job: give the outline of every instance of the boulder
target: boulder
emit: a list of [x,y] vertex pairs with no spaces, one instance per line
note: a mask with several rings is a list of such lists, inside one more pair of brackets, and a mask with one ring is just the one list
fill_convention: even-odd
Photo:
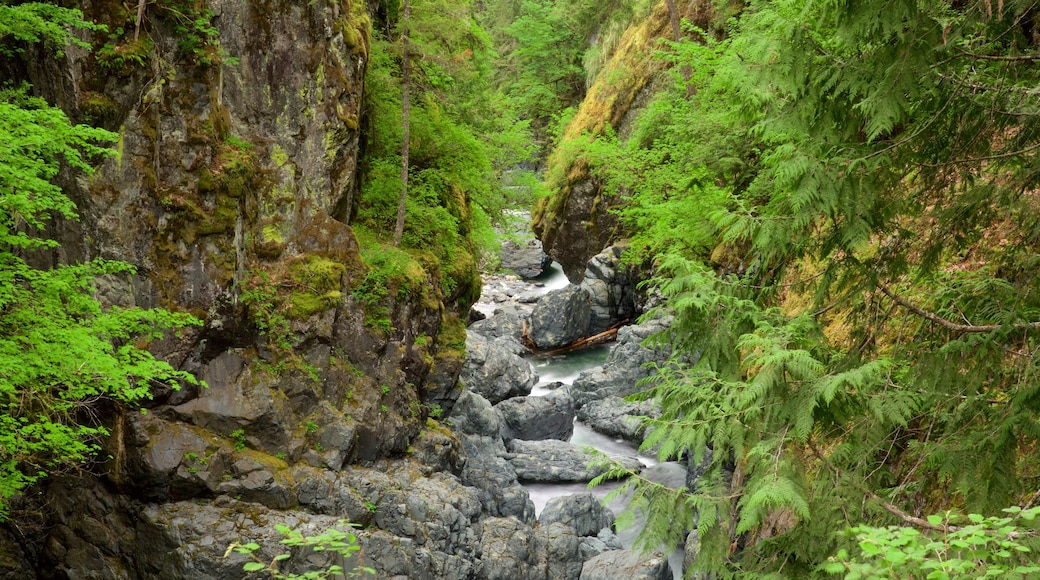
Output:
[[587,263],[583,279],[580,286],[590,296],[591,312],[589,334],[595,334],[601,332],[619,322],[634,319],[639,313],[636,304],[636,287],[634,279],[620,260],[624,247],[613,245],[591,258]]
[[628,580],[671,580],[673,576],[666,558],[659,553],[643,556],[630,550],[616,550],[605,552],[585,562],[579,580],[615,580],[621,578]]
[[557,523],[532,529],[511,518],[488,518],[483,521],[481,541],[482,557],[479,578],[493,580],[578,580],[584,561],[581,540],[570,527]]
[[537,376],[532,365],[525,359],[476,333],[469,333],[466,340],[466,361],[461,377],[462,382],[473,391],[482,395],[494,404],[512,397],[527,395],[537,382]]
[[514,439],[535,440],[555,439],[567,441],[573,433],[574,411],[573,402],[566,389],[554,391],[544,396],[517,397],[505,400],[495,406],[503,421],[502,438],[507,441]]
[[242,430],[245,441],[252,447],[275,453],[283,451],[287,446],[291,431],[297,426],[291,410],[277,403],[279,398],[273,394],[280,390],[276,379],[248,365],[240,352],[229,351],[219,355],[207,365],[202,377],[210,387],[200,391],[198,397],[173,407],[174,415],[182,421],[199,426],[226,437],[232,433]]
[[577,409],[591,401],[603,399],[609,396],[623,397],[640,391],[639,381],[649,376],[651,371],[644,365],[651,362],[662,363],[668,359],[670,352],[666,347],[650,348],[641,344],[647,337],[667,329],[670,322],[669,318],[651,320],[640,324],[622,327],[618,332],[617,341],[603,366],[582,373],[572,384],[571,393]]
[[[516,439],[507,444],[508,453],[506,458],[515,470],[520,482],[542,483],[587,482],[606,471],[607,467],[591,467],[594,456],[569,443],[557,440],[527,441]],[[643,467],[636,458],[622,458],[617,460],[630,469],[638,471]]]
[[485,337],[501,347],[515,354],[520,355],[526,353],[527,349],[523,347],[520,341],[522,333],[522,321],[530,315],[530,307],[523,307],[510,303],[495,307],[492,314],[484,319],[473,322],[467,329],[468,335],[477,334]]
[[644,435],[645,428],[642,422],[642,417],[658,417],[660,413],[658,404],[650,400],[638,402],[630,402],[612,395],[603,399],[591,401],[583,406],[577,413],[577,418],[585,423],[595,431],[613,437],[620,438],[636,443],[641,443]]
[[501,245],[501,264],[504,269],[510,270],[523,279],[531,279],[540,276],[551,263],[552,259],[543,251],[541,242],[535,238],[522,245],[512,240],[505,240]]
[[536,304],[531,314],[529,336],[538,348],[546,350],[562,347],[588,335],[591,312],[591,304],[588,294],[579,287],[572,284],[560,289],[548,292]]
[[446,421],[456,433],[467,435],[476,435],[499,439],[502,428],[501,416],[497,413],[488,400],[479,394],[464,388]]
[[588,560],[606,551],[624,549],[623,544],[616,534],[609,528],[602,528],[596,537],[590,536],[582,537],[580,549],[584,560]]
[[545,526],[557,522],[565,524],[574,530],[578,536],[596,536],[604,529],[610,529],[614,521],[614,514],[597,498],[591,493],[580,493],[564,496],[555,497],[549,500],[543,509],[539,518],[539,526]]

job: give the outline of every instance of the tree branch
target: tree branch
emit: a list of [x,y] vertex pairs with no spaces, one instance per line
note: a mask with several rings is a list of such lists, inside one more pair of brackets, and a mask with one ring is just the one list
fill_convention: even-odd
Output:
[[[894,505],[885,500],[864,486],[856,485],[853,481],[853,485],[860,491],[864,493],[871,499],[875,501],[886,511],[912,526],[918,528],[936,531],[945,533],[960,530],[960,527],[947,525],[943,526],[933,524],[923,518],[910,515]],[[836,477],[841,477],[841,473],[837,468],[830,464],[820,451],[815,442],[810,439],[807,444],[815,456],[820,460],[822,464],[833,472]]]
[[961,50],[962,55],[972,58],[983,60],[1013,62],[1019,62],[1024,61],[1029,62],[1040,61],[1040,55],[1008,55],[1004,56],[980,54],[968,52]]
[[895,302],[919,316],[955,332],[974,333],[983,333],[992,332],[1004,328],[1016,330],[1040,330],[1040,322],[1032,322],[1004,325],[982,325],[962,324],[950,321],[915,305],[895,294],[883,284],[877,282],[877,288]]

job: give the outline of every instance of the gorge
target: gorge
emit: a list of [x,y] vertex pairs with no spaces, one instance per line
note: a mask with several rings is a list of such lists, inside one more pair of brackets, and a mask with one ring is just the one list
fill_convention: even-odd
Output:
[[[1040,523],[1040,277],[1040,109],[1040,2],[954,3],[925,0],[481,0],[64,0],[55,3],[0,0],[0,578],[214,578],[321,576],[336,566],[361,577],[450,579],[1039,577]],[[558,358],[550,354],[605,335],[617,342]],[[582,447],[587,441],[614,456],[609,462]],[[601,499],[612,488],[631,510]]]

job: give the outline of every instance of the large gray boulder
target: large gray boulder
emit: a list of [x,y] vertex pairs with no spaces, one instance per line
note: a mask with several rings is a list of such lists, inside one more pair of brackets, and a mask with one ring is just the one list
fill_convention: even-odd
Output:
[[579,287],[572,284],[560,289],[549,292],[538,301],[531,314],[529,335],[537,347],[544,350],[550,350],[564,346],[588,335],[591,312],[591,302],[587,293]]
[[554,497],[547,502],[539,518],[539,525],[544,526],[558,522],[571,527],[578,536],[596,536],[605,528],[609,530],[614,521],[614,514],[597,498],[591,493],[581,493],[564,496]]
[[[592,467],[593,455],[584,451],[571,443],[556,440],[534,441],[526,441],[517,439],[510,442],[507,446],[509,453],[506,458],[515,470],[518,478],[521,482],[540,483],[587,482],[606,471],[607,467]],[[628,468],[638,471],[642,469],[641,463],[636,458],[622,458],[618,460]]]
[[531,279],[540,276],[551,263],[553,259],[543,251],[541,242],[535,238],[522,245],[512,240],[506,240],[501,245],[501,264],[503,268],[512,271],[523,279]]
[[483,521],[481,541],[482,557],[478,578],[490,580],[579,580],[584,559],[581,540],[570,527],[557,523],[532,529],[511,518],[488,518]]
[[577,413],[577,418],[599,433],[637,443],[641,443],[646,429],[643,423],[643,417],[658,417],[660,413],[659,405],[651,400],[635,402],[626,401],[613,395],[603,399],[591,401],[583,406]]
[[623,578],[627,580],[671,580],[673,576],[667,560],[662,554],[658,553],[647,556],[643,556],[630,550],[615,550],[605,552],[585,562],[579,580],[615,580]]
[[493,313],[484,319],[473,322],[467,329],[468,334],[480,334],[499,346],[514,354],[521,355],[527,352],[520,342],[522,333],[522,321],[528,318],[530,314],[530,307],[522,307],[512,303],[507,303],[495,307]]
[[488,400],[481,395],[468,389],[463,389],[452,411],[445,420],[457,433],[465,435],[475,435],[488,437],[494,439],[500,439],[502,427],[501,417]]
[[462,372],[461,379],[465,385],[475,392],[480,394],[494,404],[512,397],[528,395],[537,381],[537,376],[531,363],[482,335],[473,332],[467,334],[466,345],[466,362]]
[[503,419],[502,438],[507,441],[514,439],[535,440],[556,439],[564,441],[569,440],[573,432],[575,414],[572,400],[568,392],[564,389],[554,391],[542,396],[517,397],[505,400],[495,406]]
[[587,263],[584,276],[580,286],[590,297],[591,307],[590,334],[595,334],[603,331],[615,324],[627,320],[633,320],[638,314],[636,303],[636,288],[635,281],[621,261],[622,246],[613,245],[594,256]]

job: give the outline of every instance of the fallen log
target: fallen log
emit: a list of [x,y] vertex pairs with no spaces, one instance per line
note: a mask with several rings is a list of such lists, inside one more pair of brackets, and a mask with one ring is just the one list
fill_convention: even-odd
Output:
[[531,338],[528,331],[526,321],[522,321],[522,327],[521,340],[522,344],[536,356],[551,356],[568,353],[608,343],[614,341],[620,328],[628,323],[627,319],[614,325],[602,332],[592,336],[580,338],[564,346],[548,351],[540,351]]

